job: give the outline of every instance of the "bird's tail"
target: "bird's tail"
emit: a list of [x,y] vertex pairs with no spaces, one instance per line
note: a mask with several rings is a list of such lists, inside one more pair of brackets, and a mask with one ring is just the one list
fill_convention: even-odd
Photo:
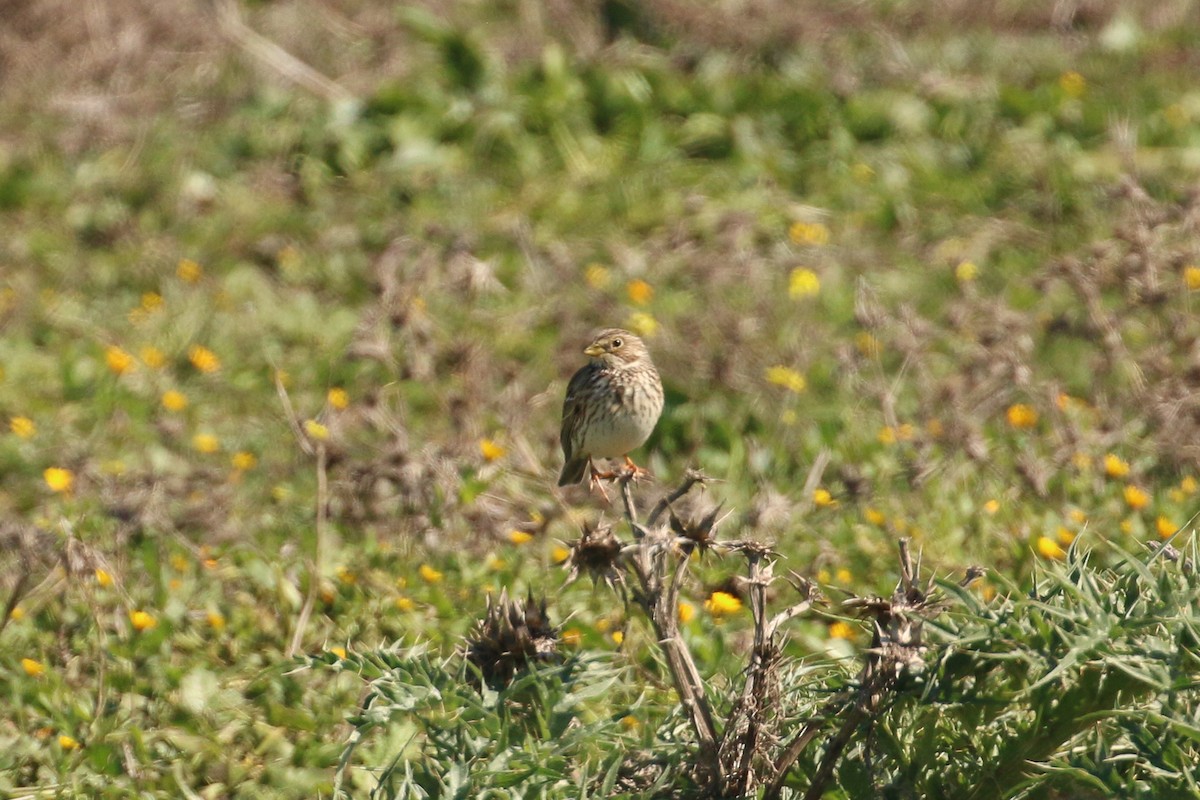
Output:
[[567,461],[564,465],[559,477],[558,486],[564,486],[581,482],[585,474],[588,462],[588,458],[576,458]]

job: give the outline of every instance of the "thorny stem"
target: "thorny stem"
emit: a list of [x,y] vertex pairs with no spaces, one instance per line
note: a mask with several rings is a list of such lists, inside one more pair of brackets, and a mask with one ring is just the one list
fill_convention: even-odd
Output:
[[[686,709],[698,739],[701,766],[708,771],[707,778],[717,786],[722,784],[722,769],[718,756],[717,731],[701,677],[690,652],[679,631],[677,613],[679,592],[688,564],[688,557],[665,543],[648,541],[646,530],[637,522],[638,516],[630,485],[634,473],[626,472],[618,477],[624,503],[626,518],[634,534],[641,542],[631,562],[642,591],[641,602],[647,613],[667,662],[668,669],[682,706]],[[648,520],[647,527],[651,527],[669,504],[682,497],[696,484],[703,481],[703,475],[690,470],[684,483],[656,506]],[[674,573],[670,581],[665,580],[669,567],[668,557],[676,558]]]
[[858,687],[852,698],[844,695],[831,701],[820,716],[810,721],[788,746],[775,764],[774,773],[764,794],[764,800],[777,800],[790,768],[824,726],[839,715],[845,714],[845,719],[828,745],[805,795],[805,800],[819,800],[832,777],[843,750],[863,723],[871,724],[900,673],[908,667],[920,647],[920,618],[931,607],[924,589],[918,585],[908,539],[903,537],[898,543],[901,578],[889,602],[879,599],[854,604],[870,609],[875,617],[875,632],[858,680]]
[[647,526],[655,525],[659,517],[675,502],[683,497],[698,483],[705,483],[706,477],[699,470],[689,469],[686,473],[684,482],[677,488],[658,502],[651,511],[647,520]]
[[763,695],[774,660],[771,638],[767,631],[766,602],[766,589],[770,579],[770,563],[764,566],[765,550],[745,550],[748,563],[748,592],[754,623],[753,649],[738,713],[744,720],[744,727],[733,719],[727,724],[725,734],[727,739],[735,734],[740,741],[731,743],[737,750],[731,785],[726,793],[745,797],[755,785],[754,774],[754,756],[760,745],[764,708]]

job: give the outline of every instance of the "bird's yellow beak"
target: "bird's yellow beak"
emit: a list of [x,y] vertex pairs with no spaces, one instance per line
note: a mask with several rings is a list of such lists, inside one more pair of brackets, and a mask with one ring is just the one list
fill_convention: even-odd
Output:
[[593,357],[600,357],[604,352],[604,348],[598,344],[592,344],[583,351],[586,356]]

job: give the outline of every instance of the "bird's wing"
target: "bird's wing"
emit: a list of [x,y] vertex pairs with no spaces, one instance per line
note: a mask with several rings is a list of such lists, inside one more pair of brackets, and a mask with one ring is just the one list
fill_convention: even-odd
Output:
[[575,435],[582,421],[585,412],[583,400],[588,386],[595,378],[595,368],[589,363],[577,371],[571,379],[568,385],[563,407],[560,439],[566,462],[572,461]]

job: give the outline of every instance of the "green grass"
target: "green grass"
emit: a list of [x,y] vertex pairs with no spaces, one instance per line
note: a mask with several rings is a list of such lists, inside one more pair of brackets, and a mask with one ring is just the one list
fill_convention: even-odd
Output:
[[[1185,522],[1197,507],[1196,306],[1200,103],[1185,64],[1199,30],[1188,13],[1164,24],[1107,8],[1057,34],[1023,3],[1007,17],[931,19],[909,3],[872,3],[819,37],[820,8],[783,8],[762,33],[714,41],[676,8],[627,19],[606,3],[614,38],[601,52],[602,24],[583,10],[535,24],[464,6],[447,19],[410,9],[382,18],[348,6],[344,22],[298,25],[285,7],[246,5],[247,21],[353,88],[358,104],[325,105],[219,40],[195,51],[183,22],[162,89],[148,60],[125,95],[98,70],[57,77],[23,63],[22,86],[1,101],[0,150],[0,601],[22,595],[0,637],[0,795],[274,797],[328,796],[373,662],[396,643],[449,657],[500,588],[550,594],[552,618],[578,635],[577,656],[618,678],[612,695],[585,697],[590,735],[646,736],[672,715],[647,628],[609,595],[564,582],[558,550],[588,520],[619,515],[592,496],[554,491],[560,399],[590,327],[620,323],[644,331],[667,387],[667,409],[642,459],[665,487],[696,465],[715,478],[705,498],[730,510],[723,535],[772,541],[789,568],[838,592],[891,593],[896,537],[910,535],[938,576],[980,563],[994,571],[979,596],[1019,594],[1074,535],[1102,570]],[[703,602],[739,571],[728,559],[705,558],[684,593],[697,615],[683,627],[702,671],[724,686],[748,645],[747,613],[715,621]],[[328,429],[328,541],[313,583],[318,469],[298,441],[275,386],[279,376],[299,423],[316,419]],[[787,654],[814,663],[851,654],[870,637],[832,638],[827,618],[793,621]],[[359,791],[418,736],[390,727],[354,751],[349,771]],[[86,120],[41,95],[139,99],[145,108]],[[296,659],[285,657],[310,586],[317,601]],[[797,267],[817,276],[816,293],[789,293]],[[49,486],[48,468],[70,470],[69,490]],[[181,392],[185,407],[164,407],[165,392]],[[208,372],[197,344],[218,360]],[[127,8],[113,24],[137,25]],[[138,631],[135,610],[155,623]]]

